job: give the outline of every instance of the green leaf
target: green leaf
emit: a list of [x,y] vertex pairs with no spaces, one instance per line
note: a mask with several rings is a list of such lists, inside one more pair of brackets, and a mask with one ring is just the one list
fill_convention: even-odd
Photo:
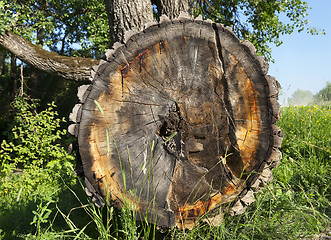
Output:
[[177,135],[177,132],[175,132],[171,134],[165,141],[165,143],[169,142],[173,137]]

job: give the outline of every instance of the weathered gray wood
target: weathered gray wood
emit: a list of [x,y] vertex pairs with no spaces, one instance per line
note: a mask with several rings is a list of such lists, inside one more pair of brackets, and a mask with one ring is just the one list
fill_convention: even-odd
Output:
[[249,205],[255,201],[254,194],[255,193],[251,190],[249,190],[245,195],[244,197],[240,199],[244,204],[248,206]]
[[72,135],[76,137],[78,137],[78,129],[79,125],[77,124],[71,124],[70,126],[69,124],[68,131],[71,135]]
[[78,91],[77,96],[79,100],[80,103],[84,103],[91,89],[91,85],[80,85],[82,86],[78,87]]
[[69,116],[69,120],[73,122],[78,123],[80,122],[81,114],[81,112],[82,104],[76,104],[73,109]]
[[264,56],[258,56],[256,57],[259,62],[264,75],[266,75],[268,73],[269,65],[268,61],[267,60]]
[[233,216],[234,215],[239,215],[243,213],[246,209],[246,208],[239,199],[233,206],[230,211],[229,213]]
[[210,21],[193,20],[184,14],[180,18],[170,21],[164,16],[159,24],[152,24],[142,32],[134,34],[127,34],[125,45],[118,43],[106,55],[107,61],[99,64],[91,87],[81,87],[79,95],[83,106],[74,108],[71,119],[80,123],[70,127],[73,134],[78,135],[80,153],[86,178],[97,202],[97,194],[104,197],[108,195],[116,206],[120,207],[128,203],[136,207],[138,218],[147,217],[149,221],[164,226],[193,227],[201,216],[206,214],[215,217],[216,209],[224,204],[235,203],[229,211],[233,214],[240,214],[254,200],[253,191],[258,190],[262,182],[268,182],[272,176],[269,168],[276,166],[281,157],[279,150],[283,135],[279,128],[275,125],[280,115],[277,99],[280,84],[273,78],[266,75],[268,66],[264,58],[256,57],[254,47],[248,42],[241,43],[233,34],[232,30]]
[[278,81],[277,81],[275,77],[268,75],[266,77],[268,84],[269,89],[269,93],[270,97],[277,99],[278,99],[278,97],[280,89],[280,85]]
[[248,47],[248,48],[252,55],[255,55],[256,53],[256,49],[254,45],[250,42],[248,40],[244,40],[243,42],[242,40],[242,44]]

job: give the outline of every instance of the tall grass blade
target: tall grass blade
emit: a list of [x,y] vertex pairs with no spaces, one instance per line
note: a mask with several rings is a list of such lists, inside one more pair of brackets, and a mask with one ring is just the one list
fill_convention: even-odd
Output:
[[102,108],[99,103],[95,100],[94,101],[94,102],[97,107],[102,115],[104,114],[104,112]]

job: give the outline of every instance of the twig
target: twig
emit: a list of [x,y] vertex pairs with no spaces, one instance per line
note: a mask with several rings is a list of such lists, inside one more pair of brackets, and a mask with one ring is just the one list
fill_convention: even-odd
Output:
[[302,192],[304,195],[306,199],[310,205],[313,211],[314,217],[316,217],[315,210],[315,209],[312,203],[306,194],[304,189],[299,185],[298,186],[302,191]]
[[22,97],[24,92],[24,83],[23,68],[23,63],[21,66],[21,85],[20,92],[19,96]]
[[69,212],[67,216],[68,219],[72,211],[78,209],[87,207],[91,204],[86,204],[81,206],[73,208],[69,211]]
[[[184,239],[186,239],[185,227],[183,219],[181,212],[180,210],[179,213],[179,214],[182,226],[183,226],[183,229]],[[178,207],[179,207],[178,201],[176,196],[175,195],[175,200]]]
[[324,148],[319,147],[313,144],[309,143],[305,141],[302,141],[302,142],[307,144],[308,145],[312,146],[324,151],[329,152],[329,150]]
[[267,185],[264,181],[262,181],[265,187],[268,189],[272,196],[275,201],[277,202],[277,200],[274,195],[269,186],[268,187],[268,183]]

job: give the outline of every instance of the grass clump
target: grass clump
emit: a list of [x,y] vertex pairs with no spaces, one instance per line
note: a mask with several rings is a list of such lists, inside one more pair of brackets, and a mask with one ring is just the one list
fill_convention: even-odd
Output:
[[303,204],[308,204],[316,210],[330,217],[331,211],[330,205],[331,195],[331,130],[331,108],[326,106],[317,106],[297,107],[291,107],[283,109],[283,116],[279,124],[286,134],[283,143],[282,150],[284,157],[281,165],[275,171],[275,175],[279,181],[286,185],[290,185],[297,196]]

